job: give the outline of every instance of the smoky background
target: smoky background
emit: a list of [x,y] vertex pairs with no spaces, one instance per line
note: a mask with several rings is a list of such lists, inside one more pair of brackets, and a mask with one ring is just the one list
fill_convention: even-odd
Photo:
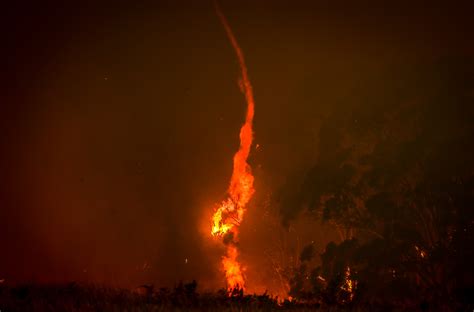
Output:
[[[80,280],[132,287],[142,283],[172,285],[180,280],[196,279],[204,287],[213,288],[225,286],[220,266],[221,245],[208,237],[209,219],[215,204],[224,198],[232,167],[232,156],[238,147],[238,131],[245,115],[245,101],[238,87],[238,65],[210,2],[174,1],[154,1],[131,5],[45,2],[39,3],[6,4],[2,12],[3,62],[1,124],[0,240],[1,244],[0,277],[12,282],[57,282]],[[320,128],[326,117],[351,105],[361,89],[379,91],[396,68],[409,68],[444,56],[453,57],[472,55],[473,47],[469,35],[472,28],[468,7],[445,8],[412,3],[343,6],[315,4],[311,1],[222,1],[221,5],[244,52],[255,94],[255,145],[250,160],[256,179],[256,194],[241,229],[242,261],[247,268],[249,290],[281,292],[281,285],[271,288],[269,281],[280,281],[278,268],[297,260],[302,248],[312,242],[318,252],[337,235],[330,228],[308,219],[301,210],[281,202],[281,191],[297,188],[307,169],[318,160]]]

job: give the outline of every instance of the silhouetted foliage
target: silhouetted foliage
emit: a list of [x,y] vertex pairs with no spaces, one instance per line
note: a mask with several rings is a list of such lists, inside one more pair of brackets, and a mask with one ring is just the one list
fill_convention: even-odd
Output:
[[172,289],[164,288],[156,290],[152,287],[144,287],[151,292],[142,292],[73,283],[66,285],[27,285],[12,287],[0,285],[0,306],[3,311],[77,311],[273,311],[277,310],[308,311],[316,309],[317,305],[287,301],[279,303],[276,298],[265,293],[260,295],[254,294],[244,294],[243,289],[234,289],[230,291],[222,289],[214,293],[198,293],[196,280],[189,283],[180,283]]
[[[436,64],[397,74],[379,90],[373,87],[351,105],[344,106],[344,111],[335,111],[321,127],[318,163],[309,170],[294,201],[292,214],[287,214],[288,205],[282,211],[285,222],[304,208],[316,218],[333,225],[340,235],[341,242],[327,244],[320,266],[311,268],[305,263],[295,269],[291,282],[291,295],[302,300],[315,300],[326,304],[387,302],[404,307],[418,308],[434,305],[449,310],[472,304],[474,279],[472,265],[474,258],[472,250],[474,223],[474,67],[473,61],[457,62],[442,60]],[[355,286],[353,301],[344,297],[344,272],[348,270]]]

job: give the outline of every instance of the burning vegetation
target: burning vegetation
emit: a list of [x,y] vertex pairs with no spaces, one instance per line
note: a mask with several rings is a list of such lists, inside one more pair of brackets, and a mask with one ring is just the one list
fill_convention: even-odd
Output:
[[[205,165],[196,157],[190,166],[190,153],[205,144],[216,145],[214,138],[205,143],[188,134],[205,129],[220,135],[219,142],[227,140],[229,132],[217,130],[222,110],[213,115],[194,104],[201,100],[216,106],[222,102],[209,100],[209,91],[194,92],[203,86],[195,83],[203,70],[202,55],[213,49],[193,50],[204,36],[188,40],[169,34],[176,27],[168,10],[160,38],[169,37],[148,77],[140,76],[148,64],[133,63],[127,71],[118,65],[127,56],[119,53],[124,44],[120,35],[112,49],[105,43],[100,55],[110,63],[94,72],[89,57],[98,51],[79,50],[82,62],[71,64],[85,70],[79,80],[89,81],[92,74],[101,78],[76,90],[69,89],[74,70],[68,71],[65,82],[44,92],[59,103],[37,112],[5,114],[5,168],[13,178],[1,188],[2,199],[1,215],[7,226],[0,227],[4,253],[0,262],[0,311],[113,311],[118,310],[149,311],[175,310],[236,311],[289,310],[474,311],[474,57],[454,56],[380,62],[373,66],[371,56],[360,60],[339,50],[343,43],[303,55],[307,62],[295,67],[300,52],[311,46],[299,36],[318,37],[319,33],[304,32],[317,24],[306,23],[314,14],[300,14],[301,24],[276,28],[276,24],[292,20],[284,15],[274,20],[262,20],[265,32],[272,28],[268,43],[285,31],[281,46],[289,49],[270,62],[288,62],[288,66],[267,63],[252,77],[258,90],[267,89],[258,101],[260,129],[269,128],[267,138],[258,138],[263,147],[255,146],[255,159],[248,160],[253,151],[255,102],[244,54],[227,20],[215,0],[215,12],[236,55],[240,71],[239,86],[246,103],[245,119],[239,131],[239,147],[232,158],[232,171],[225,199],[216,199],[210,219],[206,215],[206,241],[192,233],[197,214],[205,214],[196,208],[194,195],[180,196],[196,188],[197,178],[215,168],[215,161]],[[135,118],[143,107],[130,111],[129,103],[149,102],[156,90],[141,98],[133,97],[137,86],[156,88],[156,71],[173,52],[187,46],[199,61],[182,62],[183,75],[175,68],[183,54],[173,57],[160,80],[160,91],[172,89],[162,100],[166,103],[191,103],[187,108],[167,104],[159,122],[155,117],[156,110],[144,110],[148,119]],[[83,284],[51,285],[44,281],[114,281],[117,275],[128,290]],[[296,81],[279,107],[273,108],[274,86],[286,85],[291,78]],[[202,93],[202,98],[176,97],[188,76],[191,93]],[[269,69],[293,71],[294,75],[266,82]],[[218,246],[221,272],[205,266],[213,259],[214,240]],[[8,151],[10,143],[30,133],[42,132],[40,137],[18,143]],[[9,127],[18,120],[34,121],[30,131]],[[180,17],[190,23],[175,23],[191,28],[194,7]],[[54,123],[45,118],[44,125],[59,124],[40,132],[42,115],[52,114]],[[22,61],[18,73],[46,71],[53,62],[50,58],[40,71],[28,71]],[[295,164],[290,156],[297,148],[305,160]],[[39,284],[19,285],[13,278],[27,282],[30,274]],[[187,126],[168,137],[168,127],[179,128],[182,119]],[[327,33],[331,44],[340,39],[341,32]],[[271,50],[264,50],[254,64],[260,66]],[[220,72],[219,56],[208,54],[212,62]],[[195,278],[199,280],[167,288],[163,286]],[[170,167],[168,155],[179,154],[179,160]],[[99,93],[97,98],[83,97],[83,90]],[[186,110],[190,107],[204,112],[197,118]],[[109,103],[94,116],[91,111],[101,103]],[[141,83],[120,93],[134,78]],[[17,241],[15,236],[31,228],[36,229]],[[201,158],[209,157],[209,148],[200,148]],[[63,113],[62,103],[71,102],[70,112]],[[215,187],[206,185],[197,190],[205,194]],[[267,142],[286,147],[266,150]],[[303,29],[289,42],[294,27]],[[126,53],[140,53],[132,43]],[[154,57],[153,43],[144,49]],[[82,35],[87,42],[93,42],[86,30]],[[187,143],[198,141],[195,145],[175,143],[182,138]],[[25,93],[20,102],[36,97]],[[297,109],[280,112],[286,104]],[[166,141],[160,148],[148,143]],[[120,108],[113,99],[125,99]],[[41,82],[31,85],[40,93]],[[350,36],[350,46],[360,38]],[[110,186],[120,176],[119,187]],[[49,230],[52,220],[59,230]],[[293,116],[291,123],[284,114],[290,112]],[[128,133],[130,125],[141,129]],[[128,136],[133,145],[124,145]],[[133,207],[142,207],[140,216]],[[131,38],[139,28],[131,28]],[[18,203],[27,208],[15,210]],[[144,165],[136,160],[149,159]],[[175,213],[176,206],[186,209]],[[389,58],[401,51],[398,47]]]
[[[473,302],[469,298],[474,280],[468,259],[473,259],[472,251],[464,249],[472,243],[474,191],[473,186],[474,172],[473,168],[474,150],[469,146],[474,139],[472,93],[474,79],[472,61],[459,66],[456,62],[441,60],[434,64],[428,64],[417,73],[391,69],[394,77],[390,85],[374,86],[385,92],[373,94],[374,84],[358,91],[361,98],[328,116],[319,129],[318,159],[298,183],[280,191],[290,197],[280,196],[279,201],[269,203],[280,207],[279,215],[287,227],[299,214],[329,225],[339,237],[322,248],[313,248],[314,240],[300,252],[296,260],[283,265],[275,259],[270,260],[279,278],[288,290],[286,300],[316,305],[351,307],[359,305],[379,306],[388,303],[402,309],[425,308],[435,303],[450,311],[446,298],[451,298],[456,308]],[[242,89],[248,104],[246,119],[240,131],[240,147],[234,158],[233,173],[228,191],[229,197],[218,206],[212,219],[211,235],[222,238],[228,253],[222,258],[229,293],[237,289],[246,290],[242,264],[238,260],[238,234],[248,203],[254,193],[252,171],[247,161],[252,143],[252,124],[254,112],[254,102],[243,54],[223,14],[216,5],[217,13],[237,54],[242,74]],[[413,88],[422,85],[424,92],[415,92]],[[358,106],[359,102],[370,103]],[[321,258],[315,257],[318,250]]]
[[[404,68],[391,70],[393,80],[378,87],[385,91],[380,94],[373,94],[378,84],[373,81],[358,90],[360,97],[342,111],[336,111],[322,125],[320,132],[319,153],[317,162],[294,189],[285,193],[298,195],[281,199],[280,212],[290,225],[296,212],[331,226],[339,237],[320,250],[320,260],[312,256],[316,250],[304,248],[299,263],[289,270],[290,295],[299,300],[358,306],[368,302],[375,305],[381,303],[402,309],[438,309],[449,311],[473,305],[474,276],[471,264],[474,256],[471,246],[474,242],[474,150],[471,143],[474,139],[473,110],[474,63],[470,60],[460,62],[450,59],[442,59],[433,64],[429,62],[415,71]],[[364,101],[366,105],[358,105],[358,101]]]

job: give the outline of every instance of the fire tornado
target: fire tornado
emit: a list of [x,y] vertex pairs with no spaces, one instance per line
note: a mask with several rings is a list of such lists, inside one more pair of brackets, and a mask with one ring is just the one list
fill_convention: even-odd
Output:
[[237,245],[238,239],[238,228],[243,219],[247,205],[255,191],[253,186],[254,178],[252,174],[250,165],[247,162],[253,138],[253,133],[252,126],[254,114],[254,101],[252,87],[248,75],[243,53],[226,19],[215,0],[215,6],[216,12],[236,53],[241,72],[241,89],[245,96],[247,104],[247,111],[245,121],[240,130],[240,146],[233,159],[233,171],[228,191],[228,198],[221,203],[216,210],[212,218],[212,225],[211,234],[222,238],[227,247],[226,255],[222,259],[222,263],[226,277],[228,289],[245,288],[245,282],[241,265],[237,259],[239,254]]

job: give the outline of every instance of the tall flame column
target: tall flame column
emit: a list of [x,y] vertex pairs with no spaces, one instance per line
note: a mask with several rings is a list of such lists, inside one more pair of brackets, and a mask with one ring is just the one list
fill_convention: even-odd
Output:
[[247,104],[247,110],[245,122],[240,129],[240,146],[233,159],[233,171],[228,192],[228,198],[222,202],[213,215],[211,235],[222,237],[227,249],[226,254],[222,259],[222,263],[226,277],[228,289],[245,288],[245,281],[242,270],[242,266],[237,260],[239,252],[237,247],[238,235],[238,228],[243,219],[247,205],[255,191],[253,186],[254,178],[252,174],[251,168],[247,161],[252,143],[253,137],[253,131],[252,127],[254,114],[254,101],[252,87],[248,75],[243,53],[224,15],[215,0],[215,6],[216,12],[236,53],[241,72],[242,88]]

